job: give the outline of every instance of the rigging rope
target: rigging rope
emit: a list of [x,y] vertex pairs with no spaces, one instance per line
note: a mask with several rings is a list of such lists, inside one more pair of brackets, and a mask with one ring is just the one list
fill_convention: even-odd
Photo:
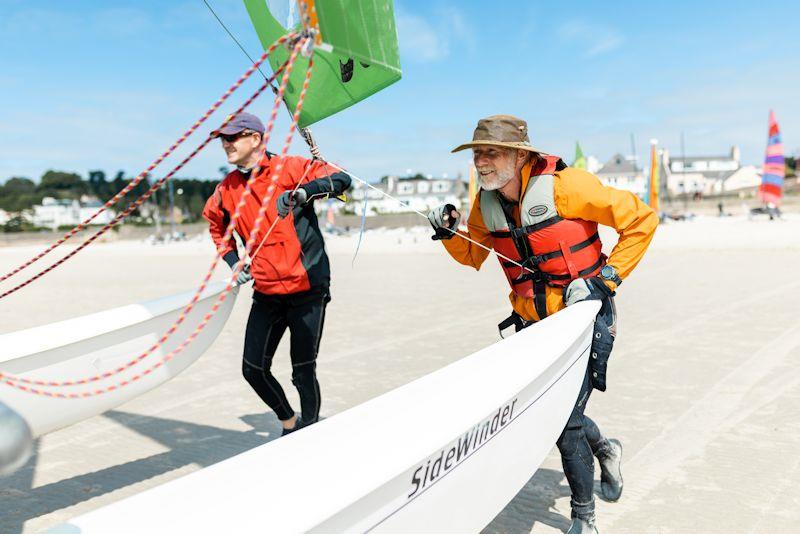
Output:
[[[331,165],[360,183],[399,203],[410,210],[427,219],[427,215],[415,209],[408,203],[389,194],[339,166],[333,163],[326,162],[326,164]],[[477,241],[470,238],[456,230],[445,228],[450,232],[459,237],[474,244],[479,247],[518,267],[531,273],[535,274],[536,272],[516,261]]]
[[[214,139],[208,136],[200,145],[166,175],[154,183],[150,189],[133,202],[123,211],[118,214],[108,223],[76,248],[60,259],[30,278],[14,287],[0,294],[0,299],[4,298],[35,281],[65,262],[74,256],[128,216],[160,188]],[[241,106],[223,122],[222,127],[234,117],[243,111],[268,87],[264,84]],[[285,63],[276,71],[275,76],[283,70]]]
[[[219,249],[205,277],[192,299],[171,327],[156,343],[140,355],[114,370],[82,379],[62,381],[45,381],[35,380],[0,372],[0,381],[21,391],[51,397],[70,399],[90,397],[110,392],[135,382],[162,366],[186,348],[202,331],[233,289],[236,277],[243,267],[246,260],[246,256],[237,263],[226,287],[219,295],[216,302],[195,329],[181,344],[155,363],[129,378],[103,388],[77,393],[65,393],[43,390],[29,385],[52,387],[83,385],[98,381],[118,374],[136,365],[162,345],[177,329],[191,311],[205,289],[221,257]],[[246,253],[250,253],[272,197],[283,168],[282,160],[287,156],[293,135],[300,117],[300,113],[310,82],[313,61],[310,60],[300,95],[281,154],[281,160],[276,167],[271,179],[271,183],[263,200],[246,244]],[[282,78],[281,85],[264,135],[265,145],[272,132],[282,97],[288,83],[293,65],[301,49],[308,44],[308,38],[304,37],[296,41]],[[241,211],[255,181],[255,174],[251,174],[222,239],[226,242],[232,235]]]
[[[297,37],[297,33],[291,33],[284,36],[266,50],[264,54],[248,68],[246,72],[173,144],[133,180],[104,204],[101,209],[69,231],[57,241],[36,256],[1,277],[0,282],[4,281],[30,266],[44,257],[68,240],[78,232],[87,227],[89,223],[124,197],[153,170],[170,155],[210,117],[258,68],[271,54],[278,46],[289,40]],[[0,299],[20,288],[18,287],[0,296]],[[30,280],[21,286],[22,287],[33,280]],[[39,277],[45,273],[40,273]]]
[[[532,274],[536,274],[535,271],[493,249],[482,244],[454,230],[447,228],[447,230],[459,237],[466,240],[508,262]],[[375,187],[364,180],[356,176],[335,164],[326,161],[324,162],[335,167],[361,183],[377,191],[386,197],[396,201],[423,217],[427,219],[427,215],[411,207],[408,203],[396,198],[384,191]],[[311,133],[310,129],[304,128],[299,131],[307,143],[311,153],[314,158],[324,161]],[[252,63],[252,59],[249,54],[216,13],[210,5],[207,0],[203,0],[206,5],[223,28],[234,41],[245,55]],[[305,5],[301,3],[302,12],[305,28],[309,27],[310,14],[305,12]],[[357,255],[364,229],[364,222],[362,219],[361,231],[356,251]],[[366,208],[366,195],[365,197],[365,210]],[[353,262],[356,260],[354,254]],[[363,216],[366,217],[366,211]]]
[[[228,35],[235,43],[242,52],[247,57],[251,64],[255,62],[252,57],[219,16],[207,0],[202,0],[213,16]],[[309,127],[299,128],[299,132],[307,144],[314,159],[322,159],[320,151],[315,142],[310,128]],[[302,10],[304,25],[308,30],[310,23],[309,16],[305,13],[305,9],[303,5]],[[258,71],[267,81],[267,77],[259,67]],[[277,94],[277,89],[272,83],[270,85],[274,93]],[[287,102],[286,107],[288,112],[292,116],[292,111],[289,107]]]

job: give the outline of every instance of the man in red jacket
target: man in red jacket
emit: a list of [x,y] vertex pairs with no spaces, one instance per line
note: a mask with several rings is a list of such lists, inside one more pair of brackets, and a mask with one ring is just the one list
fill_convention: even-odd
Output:
[[[351,184],[350,176],[322,162],[295,156],[282,157],[268,152],[263,141],[264,125],[256,116],[241,112],[223,128],[213,131],[210,135],[220,138],[229,163],[237,166],[221,182],[206,203],[203,215],[210,223],[210,232],[218,250],[231,268],[239,261],[236,243],[233,237],[225,242],[222,238],[250,177],[254,177],[251,190],[236,222],[235,231],[244,242],[250,234],[263,199],[271,194],[265,217],[256,236],[255,256],[237,278],[240,285],[254,280],[253,302],[246,330],[242,374],[258,395],[276,414],[283,423],[283,435],[318,421],[321,398],[316,373],[316,359],[320,343],[326,305],[329,301],[330,269],[313,204],[314,199],[341,195]],[[292,381],[299,393],[302,416],[298,419],[281,386],[270,371],[273,357],[282,336],[288,327],[291,337]],[[282,166],[273,192],[268,191],[279,162]],[[275,222],[272,233],[265,235]]]

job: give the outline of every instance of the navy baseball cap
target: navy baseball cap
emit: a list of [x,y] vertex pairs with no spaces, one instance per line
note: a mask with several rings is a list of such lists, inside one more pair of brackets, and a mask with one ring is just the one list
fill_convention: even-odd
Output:
[[242,112],[234,117],[223,127],[211,132],[210,136],[215,138],[221,135],[232,135],[237,134],[245,130],[251,130],[263,135],[265,131],[265,128],[261,120],[253,114]]

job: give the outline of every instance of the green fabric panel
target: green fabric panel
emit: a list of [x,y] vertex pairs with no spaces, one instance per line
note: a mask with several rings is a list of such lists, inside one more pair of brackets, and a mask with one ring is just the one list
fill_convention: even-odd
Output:
[[[398,47],[391,0],[316,0],[320,29],[326,43],[314,49],[314,65],[310,87],[300,116],[300,126],[305,127],[346,108],[362,100],[399,80],[401,76]],[[243,0],[261,42],[265,49],[287,32],[268,10],[265,0]],[[297,57],[285,97],[292,110],[297,102],[308,62],[307,58]],[[280,47],[269,59],[272,68],[277,69],[289,56],[289,51]],[[349,65],[352,69],[352,77],[342,73]]]

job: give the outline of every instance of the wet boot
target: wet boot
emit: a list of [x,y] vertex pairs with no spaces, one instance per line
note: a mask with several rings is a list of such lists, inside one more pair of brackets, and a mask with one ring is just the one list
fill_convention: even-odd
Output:
[[601,449],[597,452],[596,457],[598,458],[601,470],[601,492],[604,499],[610,502],[615,502],[620,498],[623,487],[623,481],[621,473],[621,465],[622,447],[620,441],[616,439],[609,439]]
[[566,534],[598,534],[595,524],[594,501],[583,504],[571,501],[572,513],[571,512],[572,522]]

